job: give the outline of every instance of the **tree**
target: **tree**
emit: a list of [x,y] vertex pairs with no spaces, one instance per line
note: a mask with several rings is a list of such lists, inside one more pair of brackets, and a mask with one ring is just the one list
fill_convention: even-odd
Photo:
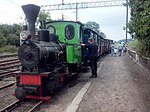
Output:
[[132,36],[133,38],[138,39],[138,40],[140,43],[141,44],[140,49],[140,55],[147,56],[149,56],[150,58],[150,19],[149,21],[150,15],[150,4],[149,0],[130,0],[129,3],[129,5],[131,9],[131,19],[128,25],[129,31],[129,32]]
[[[38,26],[39,21],[40,22],[44,22],[42,21],[47,22],[53,21],[51,19],[51,18],[50,14],[47,12],[41,11],[38,16],[37,18],[37,22],[36,22]],[[41,27],[40,25],[40,29],[43,29],[44,28],[43,23]]]
[[7,45],[12,45],[19,46],[19,40],[20,40],[17,35],[13,34],[9,34],[7,38],[6,37],[7,43]]
[[7,44],[8,45],[14,45],[18,46],[19,44],[19,37],[21,30],[22,29],[20,25],[16,24],[11,25],[5,24],[1,24],[0,27],[0,45],[1,47]]
[[21,25],[17,24],[14,24],[10,27],[12,28],[12,32],[11,33],[16,35],[19,36],[22,29]]
[[12,32],[11,29],[10,25],[6,24],[2,24],[1,26],[0,24],[0,31],[1,35],[4,35],[2,36],[7,37],[8,34]]
[[106,37],[105,33],[104,33],[100,31],[99,34],[101,37],[106,38]]
[[0,36],[0,47],[5,46],[7,41],[5,37],[1,35]]
[[85,26],[86,27],[91,29],[98,33],[100,33],[100,28],[99,30],[100,27],[98,23],[91,21],[90,21],[86,23]]
[[51,17],[49,13],[47,12],[43,12],[41,11],[38,16],[37,20],[39,21],[43,21],[43,20],[47,21],[51,21]]

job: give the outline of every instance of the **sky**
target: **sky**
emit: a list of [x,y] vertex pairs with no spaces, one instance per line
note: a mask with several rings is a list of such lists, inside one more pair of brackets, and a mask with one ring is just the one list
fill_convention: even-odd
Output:
[[[79,9],[78,12],[78,21],[83,22],[81,23],[86,23],[89,21],[93,21],[99,24],[100,26],[100,31],[104,32],[106,34],[106,38],[111,39],[116,41],[119,40],[124,39],[126,38],[125,31],[124,29],[123,31],[123,27],[125,27],[126,21],[126,7],[124,6],[118,6],[114,7],[105,7],[95,8]],[[38,6],[44,5],[48,5],[61,4],[62,2],[62,0],[0,0],[0,24],[5,24],[22,23],[23,25],[25,16],[21,8],[22,5],[31,4],[40,5]],[[61,11],[51,11],[49,12],[51,16],[52,19],[61,19],[63,14],[65,18],[65,20],[70,20],[75,21],[76,19],[76,15],[75,10],[65,10]],[[83,2],[102,1],[107,1],[105,0],[63,0],[64,3],[76,3]],[[129,34],[128,37],[129,38],[130,38]]]

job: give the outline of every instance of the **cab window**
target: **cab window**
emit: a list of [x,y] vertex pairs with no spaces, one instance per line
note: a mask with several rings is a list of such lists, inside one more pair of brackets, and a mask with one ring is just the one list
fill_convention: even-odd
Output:
[[52,26],[48,26],[49,33],[51,34],[55,34],[55,28]]
[[74,25],[67,25],[65,28],[65,37],[69,40],[73,39],[75,35],[75,30],[73,26]]

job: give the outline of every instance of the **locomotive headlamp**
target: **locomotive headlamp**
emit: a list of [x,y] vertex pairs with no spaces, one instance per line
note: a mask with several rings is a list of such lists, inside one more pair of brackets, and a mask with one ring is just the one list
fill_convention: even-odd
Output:
[[29,31],[21,31],[20,35],[20,39],[23,40],[27,40],[30,36],[30,35]]

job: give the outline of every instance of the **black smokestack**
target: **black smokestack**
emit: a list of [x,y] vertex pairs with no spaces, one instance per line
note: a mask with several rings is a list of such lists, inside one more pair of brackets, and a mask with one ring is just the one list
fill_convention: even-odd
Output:
[[40,10],[40,7],[33,4],[29,4],[27,5],[23,5],[22,8],[25,14],[27,20],[29,24],[29,29],[32,39],[35,39],[35,24],[38,14]]

